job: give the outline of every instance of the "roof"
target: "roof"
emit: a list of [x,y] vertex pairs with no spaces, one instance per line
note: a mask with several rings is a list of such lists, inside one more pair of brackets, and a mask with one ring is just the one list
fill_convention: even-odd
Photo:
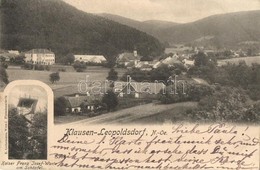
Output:
[[153,68],[157,68],[162,64],[161,61],[157,61],[153,66]]
[[33,49],[24,53],[27,54],[25,53],[35,54],[54,54],[54,53],[47,49]]
[[75,108],[73,107],[78,107],[83,103],[91,104],[96,100],[97,100],[99,99],[94,96],[72,96],[74,97],[69,96],[65,96],[66,102],[67,102],[67,106],[70,107]]
[[153,66],[153,64],[157,63],[153,61],[140,61],[140,63],[139,61],[135,67],[138,68],[152,68]]
[[12,54],[19,55],[19,51],[17,50],[8,50],[8,53]]
[[168,57],[161,62],[164,64],[170,65],[177,64],[181,64],[181,60],[180,62],[176,57]]
[[99,62],[106,61],[106,58],[102,55],[74,55],[76,61],[77,60],[83,60],[89,62]]
[[127,62],[131,60],[140,60],[141,58],[141,56],[137,54],[137,56],[134,56],[134,54],[129,52],[124,52],[126,53],[119,54],[118,59],[117,57],[117,62]]
[[20,98],[17,106],[20,107],[24,107],[29,108],[33,106],[33,104],[36,104],[38,100],[29,98]]
[[19,114],[27,115],[28,114],[34,113],[35,111],[38,100],[37,99],[25,98],[20,98],[18,103],[17,106]]
[[194,60],[190,60],[184,59],[183,61],[185,65],[194,65]]
[[0,57],[3,57],[7,59],[13,58],[17,56],[16,54],[10,53],[0,53]]
[[158,94],[159,93],[161,89],[165,88],[165,85],[163,83],[159,83],[143,82],[136,82],[132,81],[130,82],[115,82],[114,85],[115,91],[121,91],[128,87],[132,86],[135,91],[135,92],[142,93]]
[[175,57],[168,57],[164,59],[160,61],[159,61],[153,65],[153,68],[157,68],[161,66],[163,64],[170,66],[172,66],[176,64],[183,64],[180,60]]
[[135,62],[134,61],[130,61],[130,62],[126,64],[126,67],[130,68],[135,67]]

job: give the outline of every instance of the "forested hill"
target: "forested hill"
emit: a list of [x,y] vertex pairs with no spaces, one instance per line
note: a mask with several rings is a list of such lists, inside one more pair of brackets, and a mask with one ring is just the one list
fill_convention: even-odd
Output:
[[167,42],[171,44],[188,44],[198,46],[208,46],[220,48],[231,47],[235,47],[242,43],[250,42],[260,42],[260,9],[255,11],[247,11],[230,13],[214,15],[189,23],[179,24],[170,22],[160,21],[151,21],[141,22],[118,16],[109,14],[100,14],[100,16],[107,18],[125,25],[131,26],[139,30],[146,32],[151,35],[157,38],[162,42]]
[[165,29],[160,31],[161,38],[168,42],[175,43],[197,43],[202,45],[206,45],[211,44],[214,46],[222,48],[229,46],[234,46],[240,43],[247,41],[260,41],[260,10],[255,11],[248,11],[231,13],[215,15],[196,21],[191,23],[183,24],[176,25],[170,28]]
[[51,50],[60,56],[70,53],[85,54],[104,54],[107,58],[117,54],[120,52],[127,50],[132,51],[135,47],[141,55],[157,55],[163,51],[163,48],[159,41],[153,37],[145,33],[129,27],[104,18],[83,12],[71,6],[60,0],[1,0],[1,48],[6,49],[16,49],[21,51],[25,51],[34,48],[46,48]]

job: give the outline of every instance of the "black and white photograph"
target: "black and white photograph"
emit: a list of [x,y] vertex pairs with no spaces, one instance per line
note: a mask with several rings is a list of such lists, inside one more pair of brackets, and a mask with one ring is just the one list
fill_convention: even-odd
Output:
[[[54,124],[58,125],[70,123],[79,125],[100,124],[171,124],[179,122],[189,123],[200,122],[208,123],[213,122],[226,122],[244,124],[260,124],[260,1],[256,0],[123,0],[1,0],[1,47],[0,51],[1,65],[1,90],[10,82],[19,79],[26,79],[39,80],[49,85],[54,93]],[[30,99],[29,103],[33,106],[39,103]],[[20,104],[15,104],[18,113]]]
[[224,170],[230,169],[241,170],[259,170],[260,99],[260,0],[0,0],[0,169],[17,169],[32,170],[55,169],[152,169],[165,170],[176,169],[180,170],[195,169]]
[[47,106],[48,100],[47,96],[47,92],[41,86],[33,85],[15,85],[10,91],[8,95],[9,96],[8,107],[8,159],[12,160],[13,159],[29,160],[32,159],[36,160],[47,159],[47,119],[48,121]]

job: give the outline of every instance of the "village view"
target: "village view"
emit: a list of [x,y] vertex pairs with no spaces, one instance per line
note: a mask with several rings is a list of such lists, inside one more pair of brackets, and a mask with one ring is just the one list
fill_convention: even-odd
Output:
[[[248,51],[217,50],[203,49],[203,47],[194,47],[179,46],[176,48],[166,48],[165,53],[153,60],[139,55],[137,50],[130,52],[124,52],[118,55],[114,63],[108,63],[105,57],[101,55],[80,55],[68,54],[66,57],[67,63],[55,63],[55,54],[47,49],[35,49],[25,52],[19,52],[15,50],[1,50],[1,70],[6,69],[7,77],[4,83],[8,83],[7,79],[11,81],[19,79],[34,79],[42,81],[46,83],[53,89],[55,98],[54,105],[55,120],[59,123],[67,122],[84,119],[103,114],[113,114],[114,111],[119,111],[123,109],[139,107],[138,113],[141,118],[144,111],[140,105],[144,105],[145,109],[147,104],[158,105],[164,107],[164,104],[172,105],[172,108],[162,109],[162,114],[161,121],[165,121],[164,117],[172,121],[182,121],[195,118],[203,120],[204,119],[212,120],[210,113],[214,113],[215,120],[234,120],[238,118],[231,114],[239,115],[241,120],[252,121],[258,121],[257,99],[259,101],[259,86],[254,85],[254,77],[258,82],[260,68],[259,63],[260,57],[256,54],[249,54]],[[153,119],[150,116],[160,117],[160,112],[155,112],[151,111],[150,115],[146,113],[147,119]],[[222,116],[221,113],[230,113]],[[246,114],[241,114],[246,110]],[[251,80],[252,84],[248,84]],[[249,108],[244,107],[248,105]]]
[[[214,45],[215,41],[214,36],[207,35],[206,30],[201,36],[194,33],[195,40],[185,41],[179,36],[178,42],[163,41],[152,36],[149,32],[145,33],[135,28],[130,27],[102,16],[97,16],[80,11],[61,1],[41,1],[26,3],[26,1],[14,1],[13,4],[6,1],[3,6],[3,16],[9,19],[4,20],[2,44],[0,52],[1,91],[3,91],[7,84],[16,80],[39,80],[50,86],[54,94],[54,124],[61,124],[75,122],[82,124],[115,123],[156,124],[182,122],[219,122],[260,123],[260,44],[259,39],[244,39],[238,36],[228,44],[227,37],[217,37],[222,34],[215,35],[221,43]],[[30,9],[30,17],[27,17],[27,8]],[[39,10],[45,11],[38,16]],[[61,20],[64,27],[59,25]],[[48,7],[48,11],[43,9]],[[26,21],[23,26],[22,21]],[[176,29],[185,30],[177,27]],[[190,32],[189,37],[193,36]]]

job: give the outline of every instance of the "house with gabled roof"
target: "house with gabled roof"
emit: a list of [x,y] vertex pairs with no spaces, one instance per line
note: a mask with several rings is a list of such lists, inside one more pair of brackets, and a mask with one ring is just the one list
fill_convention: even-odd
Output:
[[176,65],[177,63],[177,65],[180,64],[184,64],[179,60],[180,59],[174,56],[170,56],[164,59],[159,61],[153,65],[153,68],[157,68],[161,66],[162,65],[167,65],[168,67],[172,67]]
[[122,65],[126,67],[130,67],[129,65],[131,65],[131,67],[134,66],[139,62],[142,57],[142,56],[139,55],[135,49],[133,52],[134,53],[128,52],[126,52],[119,54],[116,60],[117,65]]
[[135,65],[135,68],[138,68],[143,71],[149,71],[153,69],[153,65],[157,63],[156,59],[155,61],[141,61],[136,64],[138,65]]
[[88,95],[73,94],[75,95],[72,95],[64,96],[66,103],[66,112],[71,113],[80,113],[84,112],[85,113],[94,111],[98,106],[97,104],[98,104],[100,100],[101,99],[96,96]]

